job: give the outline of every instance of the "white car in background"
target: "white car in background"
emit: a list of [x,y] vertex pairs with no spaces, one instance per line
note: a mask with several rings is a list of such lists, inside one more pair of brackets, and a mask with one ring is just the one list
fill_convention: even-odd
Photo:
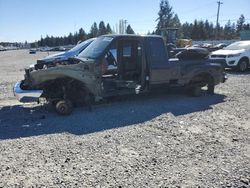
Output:
[[247,70],[250,65],[250,42],[249,40],[247,41],[241,41],[235,42],[228,46],[223,49],[218,50],[211,53],[210,57],[211,59],[215,59],[222,58],[226,60],[226,67],[232,68],[236,68],[240,71],[243,72]]

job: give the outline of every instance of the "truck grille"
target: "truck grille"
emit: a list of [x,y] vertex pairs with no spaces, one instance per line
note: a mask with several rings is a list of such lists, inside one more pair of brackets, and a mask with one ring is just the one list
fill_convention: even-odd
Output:
[[226,55],[211,55],[212,58],[226,58]]
[[44,63],[46,62],[43,60],[37,60],[38,65],[39,64]]

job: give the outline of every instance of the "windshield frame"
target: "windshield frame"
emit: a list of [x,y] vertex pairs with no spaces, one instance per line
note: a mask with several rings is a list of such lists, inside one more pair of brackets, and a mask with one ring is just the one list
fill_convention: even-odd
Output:
[[73,52],[82,51],[82,48],[86,47],[85,48],[92,43],[95,39],[93,38],[89,39],[88,39],[84,41],[83,41],[80,43],[76,45],[67,52]]
[[[116,38],[113,36],[101,36],[97,38],[89,45],[89,46],[78,55],[78,58],[94,59],[97,60],[95,59],[99,59],[103,56],[104,56],[107,50],[114,42]],[[105,46],[103,47],[105,48],[102,48],[100,53],[96,53],[98,54],[95,56],[86,56],[80,55],[85,52],[86,54],[86,50],[93,48],[94,45],[95,47],[96,43],[97,43],[101,40],[102,40],[106,38],[110,38],[112,40],[106,42],[110,42]]]

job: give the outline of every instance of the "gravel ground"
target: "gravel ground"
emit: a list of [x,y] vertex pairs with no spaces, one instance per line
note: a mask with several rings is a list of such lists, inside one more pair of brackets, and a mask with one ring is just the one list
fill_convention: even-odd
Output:
[[250,187],[250,72],[243,74],[238,74],[234,72],[229,72],[227,82],[216,87],[216,94],[212,96],[204,94],[201,98],[193,98],[183,95],[181,91],[174,91],[164,94],[151,94],[133,97],[128,97],[108,103],[94,106],[93,112],[89,112],[83,108],[76,109],[71,116],[65,117],[59,116],[50,109],[34,104],[20,104],[14,98],[11,90],[14,83],[23,78],[23,68],[46,54],[40,53],[30,56],[27,51],[16,51],[0,52],[0,87],[1,91],[0,96],[0,187]]

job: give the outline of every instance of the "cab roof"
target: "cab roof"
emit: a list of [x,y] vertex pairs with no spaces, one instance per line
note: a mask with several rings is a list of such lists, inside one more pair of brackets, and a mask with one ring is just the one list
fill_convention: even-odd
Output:
[[157,35],[143,35],[129,34],[110,34],[106,35],[103,35],[99,37],[106,37],[121,38],[119,37],[124,38],[122,37],[127,38],[125,37],[131,38],[129,37],[134,38],[162,38],[161,36]]

